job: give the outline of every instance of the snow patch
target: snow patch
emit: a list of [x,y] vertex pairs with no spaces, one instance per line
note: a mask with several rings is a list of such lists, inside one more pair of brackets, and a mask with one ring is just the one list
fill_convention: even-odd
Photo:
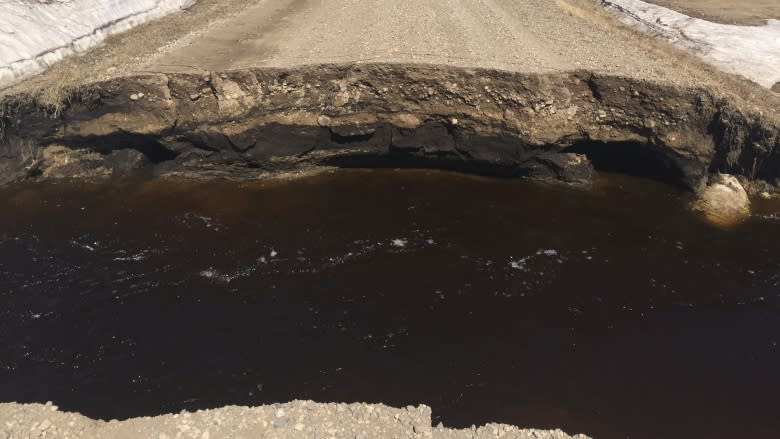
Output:
[[765,26],[742,26],[715,23],[685,15],[663,7],[647,3],[640,0],[601,0],[602,5],[611,11],[624,23],[660,36],[683,48],[694,52],[706,61],[727,72],[742,75],[769,89],[776,83],[780,82],[780,20],[769,19]]
[[143,23],[191,6],[197,0],[51,0],[46,2],[23,0],[0,0],[0,87],[6,87],[30,75],[39,73],[66,56],[83,52],[100,44],[107,36],[124,31]]

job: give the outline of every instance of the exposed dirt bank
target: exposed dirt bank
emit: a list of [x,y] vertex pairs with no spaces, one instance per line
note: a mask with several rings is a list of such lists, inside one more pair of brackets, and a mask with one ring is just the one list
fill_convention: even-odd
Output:
[[453,439],[464,438],[573,439],[588,439],[582,434],[571,436],[559,430],[550,431],[520,428],[502,424],[490,424],[477,428],[457,430],[431,426],[431,409],[424,405],[400,409],[378,404],[320,404],[308,401],[297,401],[289,403],[249,408],[232,406],[211,410],[154,417],[137,418],[124,421],[95,421],[77,414],[59,412],[56,406],[35,404],[26,405],[12,404],[0,404],[0,435],[10,438],[75,438],[79,437],[120,439],[141,437],[158,439],[183,438],[195,438],[199,439],[255,437],[274,438],[429,438]]
[[8,96],[1,101],[0,181],[118,174],[145,167],[156,174],[195,177],[259,178],[321,166],[419,166],[447,168],[494,175],[548,179],[579,183],[588,182],[594,169],[626,172],[666,181],[697,190],[711,173],[736,174],[753,190],[766,190],[780,178],[780,132],[777,117],[706,89],[675,87],[646,81],[580,72],[566,74],[534,75],[474,69],[402,65],[310,66],[296,69],[252,69],[210,74],[153,74],[128,77],[82,86],[67,97],[62,107],[50,107],[27,94]]

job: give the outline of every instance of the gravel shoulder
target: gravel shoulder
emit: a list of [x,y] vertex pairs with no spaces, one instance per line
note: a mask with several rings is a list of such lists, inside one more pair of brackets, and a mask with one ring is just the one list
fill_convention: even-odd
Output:
[[131,419],[123,421],[96,421],[77,414],[60,412],[53,404],[0,404],[0,436],[14,438],[76,438],[80,437],[115,439],[152,438],[156,439],[189,438],[193,439],[258,437],[269,438],[347,438],[351,439],[388,438],[421,438],[444,439],[488,438],[545,439],[589,439],[581,434],[571,436],[559,430],[522,429],[504,424],[492,424],[460,430],[431,426],[431,409],[425,405],[394,408],[379,404],[322,404],[309,401],[294,401],[289,403],[252,407],[227,406],[219,409]]

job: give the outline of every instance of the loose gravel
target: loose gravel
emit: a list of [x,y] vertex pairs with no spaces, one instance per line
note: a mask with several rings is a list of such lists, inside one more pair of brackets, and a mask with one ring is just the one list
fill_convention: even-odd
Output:
[[294,401],[289,403],[252,407],[227,406],[219,409],[130,419],[123,421],[112,420],[108,422],[93,420],[77,414],[61,412],[54,404],[0,404],[0,439],[29,438],[94,438],[117,439],[143,438],[162,439],[259,438],[323,438],[371,439],[378,438],[485,439],[589,439],[581,434],[571,436],[559,430],[522,429],[504,424],[491,424],[459,430],[446,428],[441,425],[433,427],[431,423],[431,408],[425,405],[394,408],[379,404],[324,404],[307,401]]

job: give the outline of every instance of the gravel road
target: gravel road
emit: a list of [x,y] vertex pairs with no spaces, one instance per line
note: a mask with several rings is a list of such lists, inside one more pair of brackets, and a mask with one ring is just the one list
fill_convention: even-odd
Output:
[[336,2],[321,0],[260,0],[238,15],[208,25],[160,51],[143,69],[155,71],[176,72],[189,69],[210,71],[251,67],[287,67],[309,64],[371,62],[396,63],[429,63],[465,67],[477,67],[534,73],[569,71],[579,69],[645,78],[683,80],[669,60],[662,59],[628,41],[620,40],[606,30],[571,13],[565,4],[550,0],[343,0]]
[[73,89],[84,83],[139,73],[179,73],[233,70],[252,67],[288,68],[307,65],[371,63],[392,64],[432,64],[466,68],[476,67],[537,74],[568,72],[578,70],[652,81],[674,86],[691,87],[705,86],[736,95],[765,107],[767,94],[753,84],[722,73],[691,55],[623,25],[593,0],[339,0],[200,0],[189,9],[137,27],[125,33],[108,38],[105,44],[81,56],[68,58],[56,64],[43,74],[1,91],[0,95],[29,91],[51,95],[54,100],[63,95],[62,90]]

